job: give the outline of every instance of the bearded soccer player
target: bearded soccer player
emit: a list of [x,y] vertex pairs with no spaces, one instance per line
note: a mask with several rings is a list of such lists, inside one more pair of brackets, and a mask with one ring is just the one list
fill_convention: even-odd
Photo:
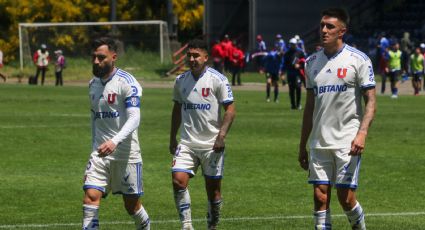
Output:
[[92,61],[94,77],[89,84],[89,93],[92,116],[92,152],[85,173],[84,180],[83,221],[82,230],[99,229],[98,215],[101,198],[106,196],[109,192],[122,195],[126,211],[133,217],[137,230],[150,229],[150,221],[147,213],[138,198],[143,194],[142,173],[142,160],[137,131],[140,121],[140,100],[142,93],[142,88],[135,78],[130,74],[116,67],[117,53],[117,45],[114,39],[104,37],[94,41],[92,45]]
[[[173,105],[170,135],[170,152],[173,156],[172,173],[172,178],[175,202],[182,224],[182,229],[193,229],[191,217],[191,201],[188,188],[189,178],[194,177],[199,165],[202,169],[205,180],[208,202],[207,229],[216,229],[219,220],[220,210],[222,205],[221,188],[221,180],[223,176],[223,169],[225,146],[225,139],[235,116],[235,108],[232,91],[227,78],[214,69],[207,66],[208,56],[206,43],[201,40],[193,40],[188,44],[187,60],[190,70],[177,77],[174,88]],[[176,138],[179,128],[181,132],[179,145]],[[225,109],[224,115],[221,119],[221,107]]]
[[[332,186],[336,187],[338,200],[346,214],[351,225],[352,229],[366,229],[364,214],[362,207],[356,198],[361,158],[369,128],[374,117],[376,104],[375,95],[375,83],[373,69],[370,59],[363,53],[344,43],[342,39],[347,30],[349,19],[345,10],[337,8],[323,10],[320,25],[320,33],[323,49],[310,56],[306,61],[307,93],[299,150],[299,163],[302,168],[309,171],[309,183],[313,184],[314,196],[314,211],[315,229],[332,229],[330,205],[331,191]],[[310,157],[306,149],[307,141],[310,136]],[[364,110],[362,104],[362,97],[365,103]]]

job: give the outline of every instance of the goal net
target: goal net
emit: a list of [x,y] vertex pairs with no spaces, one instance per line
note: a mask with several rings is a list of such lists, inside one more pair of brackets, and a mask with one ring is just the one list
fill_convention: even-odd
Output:
[[[169,37],[167,23],[163,21],[122,21],[118,22],[76,22],[54,23],[19,23],[20,54],[20,66],[22,70],[33,66],[32,57],[34,53],[40,48],[41,44],[45,44],[52,60],[54,59],[54,51],[59,49],[63,51],[65,57],[77,60],[82,59],[90,61],[91,49],[90,45],[93,39],[102,36],[110,36],[116,39],[119,45],[118,52],[119,56],[118,63],[120,68],[127,69],[133,69],[144,68],[145,65],[157,65],[166,64],[171,62],[171,55]],[[149,63],[142,63],[146,60]]]

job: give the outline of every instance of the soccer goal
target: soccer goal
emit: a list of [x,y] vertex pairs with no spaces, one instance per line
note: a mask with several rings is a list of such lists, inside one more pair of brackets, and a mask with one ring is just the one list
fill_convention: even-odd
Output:
[[149,63],[141,63],[145,58],[150,62],[168,63],[171,62],[171,55],[169,37],[167,23],[163,21],[150,20],[152,21],[125,21],[103,22],[73,22],[51,23],[19,23],[19,45],[20,65],[21,71],[26,66],[32,65],[32,55],[39,48],[41,44],[46,44],[51,58],[54,54],[54,51],[60,49],[67,57],[82,58],[89,60],[91,49],[90,45],[93,38],[104,36],[110,36],[116,39],[119,43],[119,54],[125,57],[125,61],[119,64],[125,68],[141,68],[140,66]]

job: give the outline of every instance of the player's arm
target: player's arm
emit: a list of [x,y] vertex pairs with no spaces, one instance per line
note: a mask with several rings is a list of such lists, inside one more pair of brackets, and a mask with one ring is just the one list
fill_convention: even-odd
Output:
[[365,110],[363,118],[361,122],[359,130],[354,140],[352,141],[350,154],[353,155],[359,155],[363,152],[365,145],[365,141],[368,133],[368,129],[370,126],[374,118],[376,110],[376,95],[375,97],[376,91],[374,87],[373,88],[369,88],[365,89],[362,91],[364,100],[365,102]]
[[313,125],[313,114],[315,102],[314,101],[314,93],[313,89],[309,88],[307,90],[306,102],[303,117],[302,125],[300,142],[299,147],[299,153],[298,160],[301,167],[305,170],[307,170],[309,166],[308,155],[307,149],[306,148],[308,139],[312,129]]
[[214,144],[213,149],[215,152],[220,152],[224,151],[225,145],[225,138],[230,129],[236,114],[235,104],[232,102],[230,103],[223,104],[223,107],[225,111],[223,118],[223,121],[218,134],[216,140]]
[[169,148],[170,154],[174,155],[178,144],[177,139],[177,133],[179,128],[181,124],[181,106],[182,106],[179,102],[175,101],[174,100],[174,105],[172,111],[171,122],[170,137],[170,141]]

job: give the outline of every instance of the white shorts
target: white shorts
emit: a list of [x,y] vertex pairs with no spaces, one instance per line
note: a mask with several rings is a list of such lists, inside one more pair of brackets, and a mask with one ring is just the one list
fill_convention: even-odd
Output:
[[202,169],[202,170],[205,177],[216,179],[220,179],[223,177],[224,161],[224,152],[217,153],[211,149],[200,150],[196,149],[191,149],[185,145],[180,144],[177,148],[176,152],[173,158],[172,167],[172,172],[184,172],[188,173],[192,176],[194,176],[200,164]]
[[134,163],[129,163],[126,161],[113,161],[97,156],[97,152],[92,153],[86,168],[84,178],[84,184],[83,189],[96,189],[104,193],[104,198],[111,190],[113,194],[136,195],[140,196],[143,195],[142,170],[142,162]]
[[309,183],[314,184],[325,184],[334,185],[338,188],[351,188],[356,189],[358,185],[358,179],[360,167],[361,160],[361,156],[354,156],[348,155],[351,149],[311,149],[310,153],[309,172]]

